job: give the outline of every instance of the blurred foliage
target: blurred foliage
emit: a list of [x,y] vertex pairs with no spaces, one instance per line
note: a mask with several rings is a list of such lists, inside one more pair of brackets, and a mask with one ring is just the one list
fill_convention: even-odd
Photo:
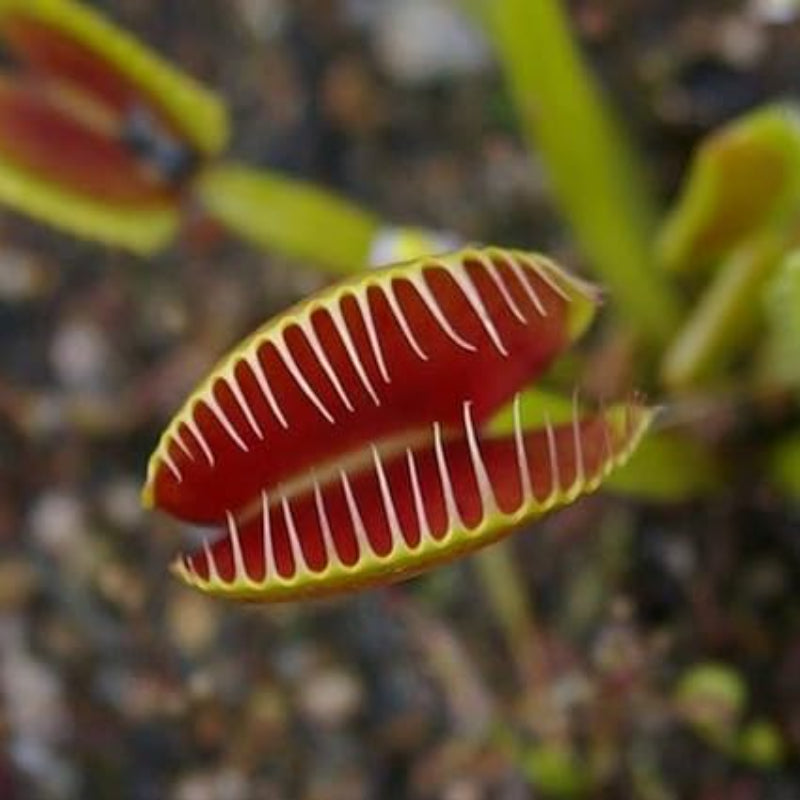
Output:
[[6,161],[0,160],[0,200],[14,209],[74,234],[121,247],[142,255],[150,255],[171,241],[179,227],[178,213],[170,207],[158,207],[146,209],[120,208],[71,191],[54,182],[23,171]]
[[591,777],[584,763],[566,746],[554,744],[541,744],[531,748],[525,756],[522,767],[534,786],[546,795],[561,798],[569,798],[585,796],[591,785]]
[[380,228],[380,221],[377,216],[313,185],[231,164],[224,163],[209,168],[199,178],[196,190],[199,199],[210,214],[252,244],[306,260],[339,274],[346,274],[362,267],[368,260],[370,248]]
[[676,271],[696,270],[709,267],[729,253],[740,243],[759,234],[765,227],[780,223],[785,216],[796,210],[800,193],[800,117],[794,107],[777,105],[758,110],[714,133],[698,148],[676,207],[665,221],[658,240],[659,258],[665,268]]
[[766,289],[764,300],[766,311],[768,332],[762,356],[762,378],[769,384],[786,385],[800,391],[800,251],[793,251],[784,258]]
[[771,455],[770,473],[774,480],[777,487],[793,498],[796,502],[800,502],[800,431],[776,445]]
[[[85,83],[83,60],[90,64],[100,87],[133,85],[139,104],[131,118],[114,119],[113,146],[117,146],[135,131],[155,170],[165,169],[173,159],[186,159],[192,169],[172,183],[170,196],[158,203],[124,204],[85,190],[43,170],[34,170],[4,153],[0,155],[0,198],[8,205],[65,231],[149,256],[169,244],[177,232],[184,200],[196,202],[232,233],[247,240],[251,245],[312,263],[333,274],[349,274],[369,261],[374,243],[384,225],[376,214],[313,184],[216,160],[229,144],[229,113],[223,100],[84,4],[70,0],[0,0],[0,39],[5,35],[12,50],[17,49],[23,66],[30,60],[31,66],[11,73],[15,85],[35,93],[37,83],[26,82],[27,72],[43,75],[57,87],[69,83],[73,102],[65,121],[89,132],[106,134],[107,120],[97,129],[96,116],[115,116],[118,110],[105,106],[104,89],[94,96],[97,88]],[[62,48],[65,56],[41,58],[36,36],[23,35],[20,45],[15,44],[15,26],[21,21],[43,26],[43,32],[68,38],[48,43],[57,55]],[[409,259],[428,248],[429,242],[423,232],[412,232],[418,240],[407,249]],[[160,131],[155,121],[163,113],[174,130]],[[72,44],[84,49],[77,57],[71,53]],[[36,133],[47,133],[45,124],[37,122]]]
[[662,378],[669,388],[683,390],[704,385],[706,381],[725,374],[740,351],[751,344],[763,317],[762,304],[758,302],[758,297],[775,269],[785,245],[784,241],[771,230],[758,237],[747,241],[720,264],[713,280],[698,300],[683,328],[670,345],[662,365]]
[[177,128],[181,129],[198,149],[206,155],[216,155],[227,145],[230,133],[227,109],[221,99],[126,32],[118,28],[83,2],[72,0],[0,0],[0,35],[10,20],[21,18],[37,23],[52,31],[63,34],[106,63],[109,73],[120,73],[142,91],[143,96],[165,111]]
[[735,759],[761,769],[771,769],[780,764],[785,756],[785,749],[780,731],[769,720],[759,719],[743,723],[749,702],[749,693],[743,678],[735,669],[719,663],[705,663],[692,666],[682,677],[676,689],[675,700],[678,711],[694,729],[698,735],[714,748]]
[[675,700],[680,712],[699,734],[713,743],[724,747],[732,740],[748,702],[748,691],[745,683],[737,671],[727,665],[715,663],[693,665],[681,678],[676,689]]
[[486,13],[496,46],[521,118],[534,148],[541,154],[549,173],[555,194],[595,272],[609,288],[612,301],[641,334],[663,345],[679,321],[679,304],[673,288],[655,270],[651,243],[657,216],[646,170],[628,142],[573,40],[565,10],[560,0],[486,0]]
[[607,489],[656,502],[668,503],[684,502],[693,498],[704,496],[721,487],[722,479],[720,467],[706,447],[686,433],[678,431],[657,431],[644,440],[631,461],[610,477],[606,485]]

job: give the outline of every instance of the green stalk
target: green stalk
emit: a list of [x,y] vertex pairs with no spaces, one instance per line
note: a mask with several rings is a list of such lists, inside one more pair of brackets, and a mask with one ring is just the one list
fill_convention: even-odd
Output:
[[713,281],[700,299],[693,312],[667,352],[662,367],[662,379],[668,387],[679,390],[691,388],[728,365],[731,359],[752,334],[762,313],[762,291],[786,246],[786,238],[771,231],[749,242],[731,255],[720,267]]
[[515,666],[522,686],[530,686],[534,691],[541,690],[546,679],[546,659],[544,649],[544,641],[525,591],[524,584],[516,565],[510,543],[506,541],[498,543],[478,553],[475,562],[478,576],[494,617],[498,623]]
[[652,244],[656,227],[656,206],[641,168],[581,54],[570,29],[564,8],[560,0],[486,0],[484,9],[507,80],[533,146],[543,155],[557,200],[592,266],[610,289],[610,295],[633,326],[652,343],[662,345],[668,341],[681,316],[679,303],[670,282],[655,269]]
[[333,193],[312,184],[230,163],[222,163],[208,168],[197,181],[196,195],[208,213],[246,241],[261,249],[276,251],[288,256],[309,261],[337,275],[351,273],[367,265],[371,246],[381,226],[380,218],[370,212]]

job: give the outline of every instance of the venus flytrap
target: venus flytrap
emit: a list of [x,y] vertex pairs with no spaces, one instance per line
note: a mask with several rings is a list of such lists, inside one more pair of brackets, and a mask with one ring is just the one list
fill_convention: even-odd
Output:
[[573,397],[562,416],[528,414],[537,401],[527,388],[584,332],[594,316],[598,294],[593,287],[568,275],[547,259],[534,254],[493,248],[429,257],[365,273],[324,290],[271,321],[233,350],[185,403],[163,435],[151,461],[143,496],[145,503],[186,521],[219,527],[219,534],[198,551],[176,557],[175,575],[201,591],[235,599],[273,601],[340,592],[399,579],[487,545],[522,525],[597,489],[612,470],[628,459],[649,426],[653,414],[636,400],[589,412]]
[[[378,215],[316,185],[221,160],[230,137],[228,112],[223,100],[86,5],[74,0],[0,0],[0,40],[15,63],[0,79],[0,203],[68,232],[148,256],[171,243],[181,225],[184,203],[195,203],[229,230],[258,248],[305,260],[336,276],[366,262],[387,226]],[[407,230],[423,248],[428,240],[425,231]]]

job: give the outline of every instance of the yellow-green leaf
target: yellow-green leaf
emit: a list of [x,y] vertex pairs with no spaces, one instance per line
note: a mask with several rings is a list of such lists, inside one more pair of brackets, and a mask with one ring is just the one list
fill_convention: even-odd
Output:
[[649,501],[666,503],[686,501],[713,491],[720,485],[720,475],[718,466],[708,449],[686,434],[671,432],[657,432],[645,438],[628,463],[610,477],[606,485],[606,489]]
[[220,164],[209,168],[199,177],[196,187],[197,195],[209,213],[231,230],[256,246],[301,259],[307,259],[338,274],[353,273],[368,261],[371,246],[380,227],[380,220],[371,213],[332,193],[308,183],[234,164]]
[[770,474],[774,483],[785,494],[796,501],[800,502],[800,431],[792,436],[788,437],[776,446],[770,457]]
[[182,131],[203,154],[212,155],[221,151],[228,142],[229,131],[227,110],[219,97],[142,44],[127,32],[118,28],[87,5],[69,0],[0,0],[0,32],[4,17],[21,14],[68,36],[102,58],[107,59],[113,69],[124,75],[156,101],[178,129]]
[[770,282],[765,293],[765,307],[768,323],[768,336],[765,351],[765,362],[762,366],[762,371],[768,380],[800,390],[800,249],[788,255],[781,263],[774,277]]
[[681,195],[659,236],[659,255],[663,266],[673,270],[686,270],[706,266],[723,257],[786,212],[800,206],[800,116],[794,106],[778,105],[759,110],[737,120],[710,136],[698,149]]
[[662,377],[666,385],[674,389],[682,390],[694,387],[722,373],[753,335],[761,318],[762,307],[759,301],[763,288],[773,273],[786,245],[783,237],[770,230],[761,236],[749,241],[733,253],[723,264],[666,353],[662,366]]
[[69,233],[125,248],[141,254],[150,254],[162,247],[173,237],[179,222],[177,209],[167,206],[155,206],[146,208],[120,207],[94,200],[87,196],[65,190],[52,183],[29,174],[8,163],[0,161],[0,201],[33,217],[41,219]]
[[564,5],[560,0],[484,0],[481,12],[490,22],[490,28],[510,88],[533,148],[542,155],[558,202],[594,270],[608,286],[614,302],[638,331],[657,343],[664,343],[676,328],[680,317],[679,303],[671,286],[655,268],[652,247],[657,215],[644,170],[573,39]]

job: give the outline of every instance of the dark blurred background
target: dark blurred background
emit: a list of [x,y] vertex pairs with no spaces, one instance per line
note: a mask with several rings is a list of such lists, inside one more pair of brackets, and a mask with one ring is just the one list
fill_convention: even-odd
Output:
[[[165,569],[178,540],[174,523],[140,510],[138,494],[148,456],[168,418],[204,371],[241,335],[322,283],[311,268],[235,244],[189,209],[179,243],[149,262],[71,239],[3,210],[0,221],[0,796],[4,800],[131,798],[135,800],[342,800],[408,798],[431,800],[584,796],[583,773],[595,775],[590,796],[614,798],[798,798],[800,737],[799,514],[761,528],[768,507],[745,521],[724,504],[649,510],[613,496],[590,498],[512,541],[537,639],[551,663],[546,680],[520,674],[517,654],[492,613],[471,559],[400,586],[328,602],[276,607],[241,607],[206,599],[176,584]],[[394,221],[447,230],[469,239],[532,247],[581,263],[552,203],[540,164],[526,148],[485,37],[444,0],[103,0],[93,4],[223,94],[233,111],[235,156],[337,189]],[[580,0],[569,4],[585,49],[650,158],[664,199],[675,190],[693,145],[705,132],[765,99],[793,95],[800,87],[800,8],[788,0]],[[696,735],[675,695],[675,684],[691,665],[712,659],[727,662],[749,691],[748,712],[772,721],[783,741],[780,763],[742,764]]]

